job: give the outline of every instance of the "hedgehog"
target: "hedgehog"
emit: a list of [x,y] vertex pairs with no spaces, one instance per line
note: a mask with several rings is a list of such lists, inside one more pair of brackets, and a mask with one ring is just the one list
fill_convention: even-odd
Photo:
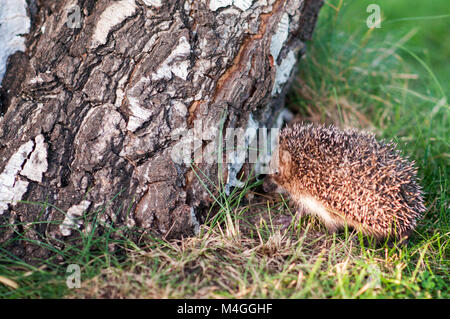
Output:
[[424,205],[422,187],[418,184],[417,171],[413,162],[402,156],[395,143],[388,141],[377,141],[374,134],[356,129],[340,129],[333,125],[329,126],[304,123],[285,128],[280,132],[277,150],[277,164],[271,164],[274,171],[269,178],[283,191],[288,193],[298,207],[300,214],[308,214],[317,216],[331,233],[341,230],[347,225],[367,236],[372,236],[379,242],[383,240],[406,242],[426,209]]

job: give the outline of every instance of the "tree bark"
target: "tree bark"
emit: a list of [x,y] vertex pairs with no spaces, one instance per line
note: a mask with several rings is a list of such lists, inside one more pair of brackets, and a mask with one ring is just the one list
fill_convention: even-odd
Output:
[[[144,0],[68,0],[54,1],[28,1],[31,29],[26,38],[26,50],[10,56],[2,85],[0,134],[0,240],[19,256],[46,257],[48,251],[31,241],[49,242],[56,247],[62,247],[64,242],[92,229],[94,221],[100,223],[95,232],[100,232],[108,225],[125,229],[124,234],[136,240],[133,229],[173,238],[193,234],[204,219],[213,198],[196,175],[200,172],[214,183],[218,181],[219,165],[205,161],[197,161],[196,167],[174,159],[174,149],[180,146],[180,137],[199,129],[196,125],[202,125],[202,135],[207,128],[230,127],[246,128],[250,126],[273,127],[279,122],[286,91],[293,76],[299,54],[303,53],[305,40],[311,37],[321,2],[313,0],[190,0],[180,1]],[[213,142],[215,136],[203,137],[198,149],[195,138],[186,140],[194,146],[191,156],[205,150],[214,151],[217,147]],[[235,177],[241,168],[224,165],[222,175],[229,188],[237,185]]]

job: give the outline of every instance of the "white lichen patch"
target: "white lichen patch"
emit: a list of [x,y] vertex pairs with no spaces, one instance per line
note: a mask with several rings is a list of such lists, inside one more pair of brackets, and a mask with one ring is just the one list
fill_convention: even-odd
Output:
[[122,0],[120,1],[114,2],[107,8],[101,14],[96,26],[93,36],[93,46],[95,47],[101,44],[105,44],[108,36],[112,28],[119,24],[123,21],[128,17],[134,14],[136,9],[136,5],[135,0]]
[[272,91],[272,96],[281,92],[283,87],[283,86],[289,78],[295,65],[297,60],[294,52],[290,51],[287,55],[285,59],[282,60],[281,64],[277,67],[276,71],[275,82]]
[[43,174],[47,171],[48,167],[47,158],[47,146],[44,140],[44,136],[41,134],[35,138],[35,146],[34,150],[31,154],[20,174],[35,182],[42,182]]
[[249,8],[250,8],[253,2],[253,0],[210,0],[209,7],[211,11],[215,11],[219,9],[220,8],[227,7],[233,5],[243,11],[245,11]]
[[234,0],[233,3],[233,5],[240,9],[240,10],[245,11],[250,8],[253,2],[253,0]]
[[162,79],[170,80],[173,74],[174,75],[184,80],[186,80],[188,74],[188,70],[190,63],[188,58],[191,52],[191,47],[185,36],[180,38],[177,46],[166,59],[152,75],[152,78],[154,81]]
[[116,99],[114,105],[117,109],[118,108],[122,105],[123,100],[125,96],[124,87],[125,87],[128,80],[128,75],[124,75],[118,82],[116,92]]
[[194,209],[192,206],[190,209],[191,224],[193,225],[193,230],[195,235],[198,235],[200,231],[200,224],[195,215]]
[[91,203],[92,202],[85,200],[83,200],[80,204],[72,206],[67,212],[66,216],[63,222],[59,227],[60,231],[63,236],[70,236],[73,229],[78,229],[82,223],[81,215],[82,216],[84,211],[86,211],[89,207]]
[[44,82],[44,81],[41,76],[41,74],[37,75],[37,76],[32,78],[29,82],[29,83],[34,85],[39,84]]
[[211,11],[215,11],[220,8],[223,7],[231,6],[233,4],[233,0],[210,0],[209,7]]
[[17,180],[17,176],[21,170],[22,166],[32,151],[35,143],[31,140],[26,143],[20,146],[16,153],[12,155],[0,176],[0,215],[4,213],[5,210],[7,210],[10,203],[20,200],[25,193],[28,186],[28,182],[24,181]]
[[171,101],[172,108],[181,116],[186,116],[188,112],[187,108],[185,104],[179,101],[175,100]]
[[270,52],[274,59],[276,61],[280,52],[283,47],[284,44],[288,37],[289,33],[289,15],[286,13],[284,13],[277,27],[276,33],[272,36],[271,41],[270,48]]
[[141,105],[141,97],[143,90],[151,85],[150,78],[142,77],[133,87],[128,90],[127,89],[126,98],[128,102],[129,112],[130,112],[127,127],[128,130],[133,132],[137,130],[144,122],[148,121],[154,113],[154,109],[150,109],[153,105]]
[[148,6],[152,6],[158,8],[162,6],[162,1],[160,0],[141,0]]
[[128,121],[127,125],[127,129],[132,132],[136,131],[139,127],[151,117],[153,113],[153,111],[141,107],[139,99],[134,97],[128,97],[129,105],[129,107],[131,114]]
[[290,21],[288,13],[284,13],[278,25],[275,33],[271,39],[270,49],[270,53],[274,59],[274,63],[276,68],[275,82],[272,91],[272,96],[281,92],[284,85],[289,78],[291,74],[293,68],[296,62],[296,57],[293,51],[290,51],[279,65],[277,61],[281,51],[289,35],[289,29]]
[[14,187],[13,196],[11,200],[11,203],[14,204],[18,201],[20,201],[27,190],[28,188],[29,182],[20,180],[18,180],[14,185]]
[[0,0],[0,85],[6,69],[6,65],[8,57],[17,51],[25,51],[25,38],[20,34],[25,34],[29,32],[30,26],[30,19],[27,15],[27,4],[26,0]]

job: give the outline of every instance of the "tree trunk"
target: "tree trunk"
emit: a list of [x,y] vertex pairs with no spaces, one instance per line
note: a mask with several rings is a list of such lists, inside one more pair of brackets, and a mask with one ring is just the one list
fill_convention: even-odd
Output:
[[[297,55],[303,53],[304,41],[311,36],[321,2],[313,0],[201,0],[168,1],[158,0],[56,0],[27,1],[31,27],[25,42],[26,50],[10,56],[1,89],[0,142],[0,240],[19,256],[46,257],[46,250],[30,243],[37,240],[61,247],[67,239],[92,230],[94,221],[100,223],[95,232],[101,232],[105,225],[174,237],[193,234],[204,219],[213,198],[197,175],[217,183],[220,169],[217,161],[195,160],[195,165],[185,159],[217,150],[217,139],[220,129],[205,137],[208,128],[223,128],[274,127],[279,122],[287,87],[296,67]],[[243,165],[224,165],[222,175],[229,188],[239,185],[236,176]],[[21,237],[21,244],[11,239]],[[11,0],[0,0],[4,4]]]

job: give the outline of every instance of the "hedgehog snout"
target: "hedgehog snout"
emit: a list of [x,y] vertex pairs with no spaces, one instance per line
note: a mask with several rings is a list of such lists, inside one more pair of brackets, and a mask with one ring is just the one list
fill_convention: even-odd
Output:
[[269,193],[276,192],[278,186],[271,175],[267,175],[264,179],[262,187],[263,187],[264,192]]

